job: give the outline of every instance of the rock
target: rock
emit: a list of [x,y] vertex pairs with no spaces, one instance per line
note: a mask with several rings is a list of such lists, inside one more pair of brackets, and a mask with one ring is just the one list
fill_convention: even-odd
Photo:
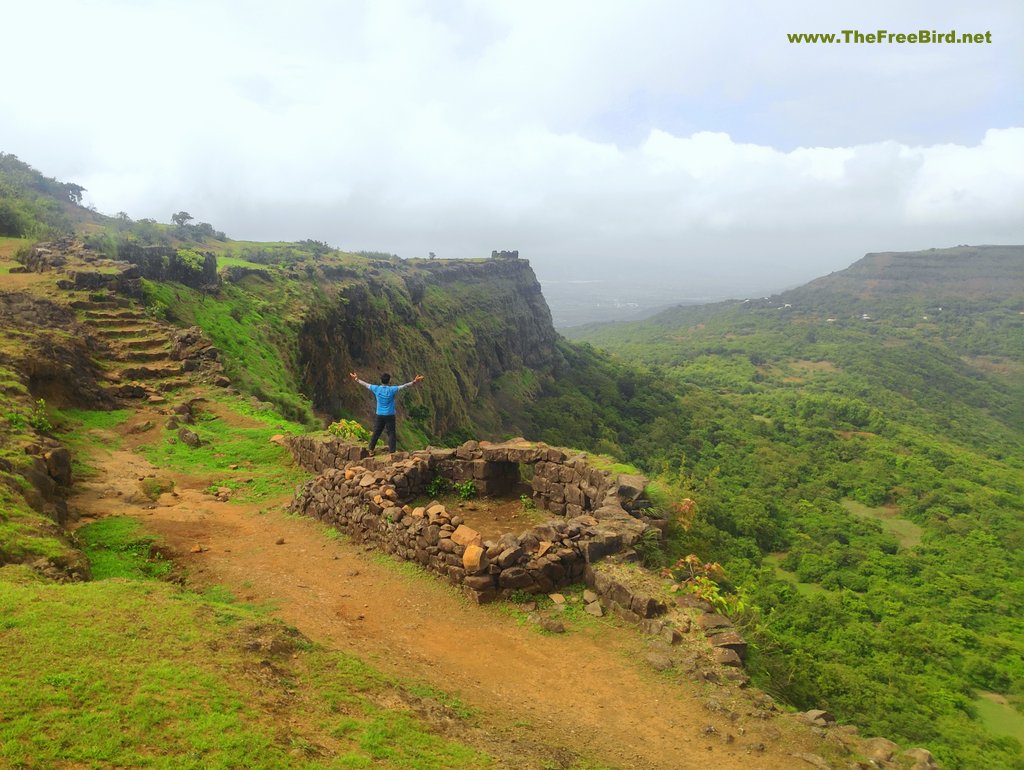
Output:
[[468,573],[477,573],[486,570],[489,565],[485,550],[479,545],[471,543],[465,547],[462,559],[463,567]]
[[165,423],[165,428],[169,430],[177,429],[180,425],[179,419],[175,416],[171,416]]
[[186,445],[193,448],[197,448],[201,446],[202,442],[198,434],[186,428],[181,428],[178,432],[178,438]]
[[683,636],[679,629],[669,625],[665,625],[662,630],[661,633],[662,638],[670,645],[677,645],[682,641]]
[[591,615],[595,617],[602,617],[604,613],[600,603],[595,601],[585,605],[584,611]]
[[128,433],[134,435],[143,433],[151,430],[154,426],[153,420],[144,420],[146,421],[134,425],[128,429]]
[[670,656],[663,653],[654,651],[647,654],[646,659],[651,666],[657,670],[662,671],[668,670],[674,667],[674,663]]
[[938,770],[939,766],[936,764],[932,755],[929,751],[923,748],[914,748],[902,753],[902,756],[913,762],[911,770]]
[[276,434],[270,437],[269,441],[273,443],[277,444],[281,446],[285,446],[285,436],[282,434]]
[[231,495],[232,490],[228,487],[222,486],[217,489],[217,491],[215,495],[216,499],[222,502],[225,502],[229,500]]
[[69,451],[63,447],[58,447],[45,453],[44,458],[48,474],[59,484],[65,486],[69,486],[72,480],[71,457]]
[[566,629],[565,625],[560,621],[546,618],[541,620],[540,625],[543,630],[552,633],[560,634],[565,633]]
[[456,543],[463,546],[467,546],[471,545],[478,546],[482,545],[482,539],[479,532],[463,524],[459,524],[451,536],[451,540]]
[[706,612],[696,618],[696,623],[702,630],[707,631],[712,629],[725,628],[732,628],[732,622],[725,616],[715,613]]
[[565,596],[559,593],[553,593],[549,594],[549,598],[557,605],[566,605],[566,600]]
[[276,539],[275,544],[277,545],[281,545],[285,544],[285,539],[282,537],[280,537]]
[[533,577],[527,571],[521,567],[511,567],[502,571],[499,576],[499,583],[500,587],[510,589],[526,588],[535,584]]
[[863,748],[863,754],[870,759],[880,763],[890,761],[899,749],[897,744],[887,739],[880,737],[876,737],[865,741]]
[[200,553],[205,550],[202,545],[196,544],[191,547],[190,552],[193,553]]
[[733,667],[742,667],[742,660],[735,650],[726,647],[715,648],[712,653],[712,657],[715,662],[721,665]]
[[590,603],[597,602],[599,598],[597,594],[593,590],[586,589],[583,593],[583,599],[585,603]]
[[720,633],[709,635],[708,639],[712,646],[718,648],[728,648],[734,650],[742,659],[746,654],[747,644],[743,638],[733,630],[729,629]]
[[817,709],[812,709],[801,713],[799,716],[801,720],[813,725],[824,727],[835,723],[835,719],[833,715],[825,710]]
[[497,559],[498,565],[503,569],[515,564],[523,557],[524,553],[523,549],[519,546],[508,548],[501,552]]
[[642,476],[631,474],[623,474],[618,477],[618,494],[621,499],[632,502],[642,497],[645,488],[648,480]]

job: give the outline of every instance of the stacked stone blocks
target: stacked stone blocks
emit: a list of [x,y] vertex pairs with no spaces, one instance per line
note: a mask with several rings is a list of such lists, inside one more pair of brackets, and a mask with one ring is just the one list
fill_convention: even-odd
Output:
[[[634,544],[650,526],[641,516],[645,478],[614,474],[592,467],[583,455],[572,455],[561,449],[518,440],[498,444],[470,441],[456,449],[434,449],[372,457],[365,449],[334,438],[301,436],[288,438],[288,445],[297,463],[319,475],[301,487],[292,504],[293,510],[315,517],[350,535],[354,541],[370,543],[400,558],[413,561],[463,587],[475,601],[486,602],[515,591],[544,592],[581,580],[588,564]],[[437,475],[457,483],[472,479],[480,495],[508,496],[520,481],[520,465],[533,466],[532,490],[537,504],[560,517],[516,535],[509,533],[488,541],[439,503],[417,507],[409,505]]]

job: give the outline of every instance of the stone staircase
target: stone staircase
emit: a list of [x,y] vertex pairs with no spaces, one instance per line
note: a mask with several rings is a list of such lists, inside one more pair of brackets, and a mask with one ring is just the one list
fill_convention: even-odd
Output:
[[98,360],[106,371],[107,391],[114,397],[124,399],[147,399],[154,402],[162,401],[167,393],[191,384],[182,362],[174,357],[172,342],[174,327],[147,317],[142,308],[136,301],[127,298],[108,295],[101,298],[94,294],[72,291],[71,306],[78,311],[80,321],[105,343],[107,354]]
[[20,271],[24,272],[53,273],[57,275],[56,288],[62,292],[66,303],[77,312],[81,332],[98,341],[100,354],[93,359],[104,370],[105,390],[115,399],[146,399],[155,403],[164,402],[167,393],[202,382],[228,388],[230,383],[219,360],[219,353],[199,327],[183,329],[146,316],[142,303],[142,273],[139,266],[123,260],[110,259],[93,251],[76,239],[70,237],[35,246]]

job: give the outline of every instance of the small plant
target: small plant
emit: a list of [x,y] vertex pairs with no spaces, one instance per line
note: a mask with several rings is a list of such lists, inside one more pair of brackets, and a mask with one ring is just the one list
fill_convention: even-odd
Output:
[[634,547],[641,559],[642,564],[647,568],[654,569],[663,566],[664,562],[664,553],[661,547],[661,536],[660,531],[652,527],[644,531]]
[[522,505],[524,511],[532,511],[536,509],[536,503],[533,498],[526,494],[522,494],[519,498]]
[[360,424],[356,420],[340,419],[329,426],[325,431],[330,435],[338,437],[343,439],[360,443],[368,442],[370,438],[370,433]]
[[477,489],[474,481],[468,480],[463,482],[454,484],[454,488],[459,497],[464,500],[468,500],[477,496]]
[[438,498],[445,494],[450,488],[450,484],[448,480],[441,476],[436,476],[427,484],[426,489],[427,495],[432,498]]
[[19,431],[25,428],[26,422],[25,416],[16,411],[12,410],[3,413],[3,416],[13,430]]
[[28,419],[29,424],[37,431],[43,433],[49,433],[53,431],[53,427],[48,418],[46,411],[46,404],[44,399],[40,398],[35,403],[33,410]]
[[662,575],[678,581],[673,590],[682,590],[708,602],[724,615],[742,612],[745,608],[737,597],[724,595],[714,577],[724,578],[724,571],[718,562],[704,563],[696,554],[690,554],[675,563],[672,567],[666,568],[662,571]]

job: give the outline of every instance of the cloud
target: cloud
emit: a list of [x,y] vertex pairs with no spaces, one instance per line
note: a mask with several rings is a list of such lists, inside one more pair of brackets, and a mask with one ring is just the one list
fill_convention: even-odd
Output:
[[[497,248],[519,248],[544,273],[620,270],[623,256],[657,280],[700,281],[710,293],[738,280],[793,282],[845,265],[864,251],[1024,238],[1024,115],[1018,95],[1024,87],[1012,40],[1024,27],[1024,7],[1010,0],[969,8],[957,2],[864,2],[835,5],[786,0],[758,9],[744,3],[483,1],[270,3],[55,0],[6,10],[9,27],[36,33],[9,36],[4,54],[21,69],[6,84],[0,111],[0,145],[51,175],[80,182],[99,210],[164,219],[181,208],[238,238],[318,238],[347,248],[373,248],[408,255],[475,256]],[[879,28],[910,31],[922,27],[993,32],[993,45],[983,47],[793,46],[785,33]]]

